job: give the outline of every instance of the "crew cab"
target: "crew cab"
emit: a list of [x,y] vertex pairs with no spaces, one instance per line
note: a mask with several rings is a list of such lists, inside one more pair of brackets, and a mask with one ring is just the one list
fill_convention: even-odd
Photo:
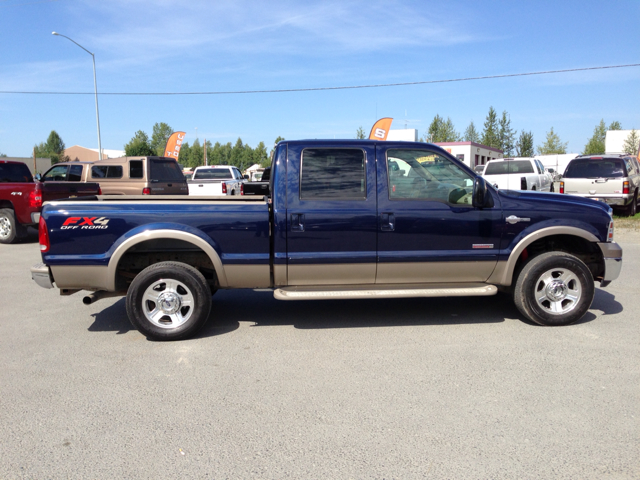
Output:
[[554,191],[554,185],[552,176],[545,169],[539,159],[522,157],[520,158],[509,158],[492,160],[487,163],[483,172],[483,178],[497,189],[518,190],[526,190],[552,192]]
[[211,166],[200,166],[195,168],[192,178],[188,182],[189,195],[196,196],[238,195],[242,195],[244,186],[245,180],[239,170],[235,166],[217,165]]
[[604,202],[628,216],[634,216],[637,211],[637,205],[640,198],[640,168],[636,158],[626,155],[585,155],[574,158],[568,165],[560,185],[560,193],[570,194]]
[[209,319],[214,291],[222,288],[272,289],[277,300],[365,299],[370,298],[488,296],[503,290],[511,292],[517,307],[524,317],[542,325],[567,325],[580,319],[592,304],[596,280],[603,287],[618,277],[622,264],[622,249],[614,242],[611,209],[602,203],[576,197],[525,191],[497,190],[444,150],[431,144],[372,140],[311,140],[279,142],[271,163],[271,196],[167,197],[161,202],[142,196],[123,198],[100,196],[90,200],[52,202],[44,207],[39,227],[42,262],[31,267],[32,279],[45,288],[57,287],[65,295],[84,289],[92,292],[83,298],[87,304],[106,296],[126,296],[127,313],[132,324],[149,338],[171,340],[191,336]]
[[29,169],[23,162],[0,160],[0,243],[12,243],[27,236],[27,226],[38,226],[40,212],[44,201],[81,196],[92,196],[101,193],[98,183],[88,183],[80,186],[72,185],[46,185],[35,181]]

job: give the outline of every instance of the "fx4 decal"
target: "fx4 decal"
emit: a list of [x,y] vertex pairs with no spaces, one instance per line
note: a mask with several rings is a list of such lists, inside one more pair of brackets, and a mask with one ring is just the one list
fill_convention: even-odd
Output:
[[104,217],[68,217],[64,222],[60,228],[61,230],[72,229],[107,229],[108,225],[109,219]]

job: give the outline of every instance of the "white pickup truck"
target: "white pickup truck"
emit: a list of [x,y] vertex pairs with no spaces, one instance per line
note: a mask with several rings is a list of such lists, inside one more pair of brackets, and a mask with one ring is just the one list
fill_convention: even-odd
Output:
[[554,192],[554,184],[551,175],[545,171],[544,167],[538,159],[521,157],[523,158],[508,158],[488,161],[482,175],[486,181],[499,189],[510,190],[533,190],[549,192]]
[[192,178],[188,182],[189,196],[210,196],[233,195],[242,195],[245,180],[239,170],[235,166],[221,165],[213,166],[199,166],[194,170]]

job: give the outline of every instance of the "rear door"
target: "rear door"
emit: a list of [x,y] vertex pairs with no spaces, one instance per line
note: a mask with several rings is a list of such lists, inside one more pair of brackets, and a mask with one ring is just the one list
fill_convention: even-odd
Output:
[[186,180],[176,161],[172,159],[164,158],[148,158],[148,175],[151,192],[152,195],[188,195],[188,189]]
[[[397,146],[388,146],[380,142],[377,147],[378,209],[378,262],[376,284],[405,284],[483,282],[488,279],[497,264],[502,228],[502,214],[498,203],[493,208],[476,208],[472,206],[473,183],[475,176],[440,151],[423,148]],[[494,201],[498,202],[498,197],[494,194]]]
[[287,268],[289,285],[326,285],[371,284],[375,282],[376,264],[377,218],[375,168],[375,150],[371,145],[359,146],[349,143],[342,145],[338,142],[331,147],[290,144],[288,150],[287,171]]

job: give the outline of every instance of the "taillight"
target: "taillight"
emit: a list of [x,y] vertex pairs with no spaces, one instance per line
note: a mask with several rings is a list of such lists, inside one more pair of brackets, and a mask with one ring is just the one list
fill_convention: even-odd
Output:
[[222,192],[223,194],[227,194],[227,187],[226,183],[223,182],[222,185]]
[[29,197],[29,206],[32,208],[42,208],[42,193],[41,188],[39,183],[37,183],[34,189],[30,192]]
[[623,194],[629,194],[629,181],[624,181],[623,184]]
[[151,189],[148,187],[144,188],[143,189],[142,194],[145,195],[150,195],[151,193]]
[[242,183],[240,187],[240,195],[244,195],[244,184]]
[[527,184],[526,177],[521,177],[521,190],[527,190]]
[[97,195],[100,195],[98,196],[102,195],[102,191],[100,186],[98,186],[98,190]]
[[563,181],[561,181],[560,184],[559,193],[564,194],[565,192],[565,185]]
[[44,253],[49,251],[50,247],[50,241],[49,237],[46,223],[43,216],[40,216],[38,232],[39,230],[39,238],[40,250]]
[[614,224],[613,220],[611,220],[609,225],[607,238],[607,242],[613,242],[614,234]]

